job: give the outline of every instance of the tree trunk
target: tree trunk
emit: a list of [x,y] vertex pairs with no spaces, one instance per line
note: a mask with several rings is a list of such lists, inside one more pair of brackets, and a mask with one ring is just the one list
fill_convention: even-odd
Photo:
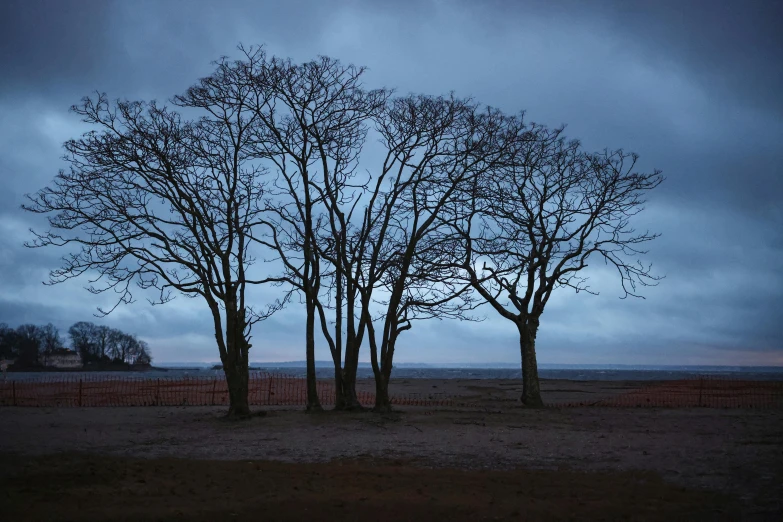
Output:
[[237,418],[243,418],[249,416],[250,412],[248,401],[248,376],[247,369],[240,369],[238,364],[226,364],[224,361],[224,371],[228,385],[229,397],[229,406],[228,417]]
[[236,297],[225,300],[226,317],[225,342],[225,357],[221,357],[229,393],[229,410],[227,416],[231,418],[247,418],[250,414],[248,396],[249,386],[248,363],[249,345],[244,336],[245,324],[244,312],[237,309]]
[[356,390],[356,367],[354,366],[351,372],[346,370],[343,381],[344,389],[345,409],[349,411],[359,411],[365,409],[358,399],[358,396]]
[[345,409],[344,387],[345,385],[343,377],[343,372],[340,361],[336,361],[334,370],[335,374],[334,384],[335,392],[335,405],[334,409],[339,411]]
[[[358,360],[364,328],[360,319],[359,330],[357,333],[355,311],[356,301],[356,294],[355,287],[352,285],[347,293],[346,303],[347,307],[346,322],[346,328],[345,359],[343,367],[343,395],[345,400],[344,409],[351,411],[363,410],[364,408],[359,401],[356,391],[356,380],[358,365]],[[362,302],[359,306],[363,306]]]
[[[391,407],[388,392],[388,386],[390,370],[383,357],[379,358],[378,349],[374,328],[371,321],[366,322],[368,330],[368,338],[370,346],[371,365],[373,370],[376,388],[376,398],[373,410],[375,412],[383,413],[391,411]],[[383,350],[382,356],[386,355]]]
[[520,337],[520,345],[522,368],[523,389],[521,400],[525,406],[533,408],[539,408],[544,406],[541,396],[537,364],[535,348],[535,343],[537,332],[538,323],[537,319],[524,320],[518,326]]
[[359,401],[356,389],[356,384],[358,364],[358,356],[359,352],[358,347],[354,346],[356,340],[351,340],[346,348],[345,363],[343,374],[343,391],[345,403],[344,409],[351,411],[363,410],[364,408]]
[[388,390],[389,377],[388,372],[381,368],[381,371],[376,373],[375,377],[376,389],[376,394],[375,405],[372,411],[379,413],[387,413],[392,411]]
[[[342,315],[343,311],[343,287],[342,264],[338,262],[336,268],[335,285],[336,283],[335,293],[335,330],[333,350],[332,356],[334,364],[335,378],[334,386],[335,390],[335,404],[334,409],[339,411],[345,409],[344,386],[342,364],[342,333],[343,319]],[[337,247],[337,251],[340,252],[339,239],[338,237]]]
[[396,326],[394,324],[392,333],[389,338],[385,341],[385,350],[382,345],[380,363],[378,366],[378,371],[374,372],[376,379],[376,401],[373,411],[380,413],[387,413],[392,411],[388,390],[393,364],[392,364],[397,337]]
[[356,377],[358,361],[352,361],[351,350],[346,350],[346,360],[344,368],[340,361],[334,361],[335,379],[335,410],[355,411],[365,409],[358,400],[356,389]]
[[322,407],[319,400],[317,389],[317,385],[314,348],[315,346],[315,320],[316,308],[312,296],[307,296],[306,340],[307,392],[307,398],[306,411],[322,411]]

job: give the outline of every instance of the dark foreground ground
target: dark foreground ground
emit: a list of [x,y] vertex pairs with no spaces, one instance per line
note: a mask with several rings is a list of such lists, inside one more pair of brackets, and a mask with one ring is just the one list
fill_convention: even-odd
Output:
[[[508,383],[409,382],[406,386],[416,392],[454,387],[449,393],[479,395],[481,406],[469,409],[400,408],[400,412],[382,417],[371,413],[307,414],[297,409],[271,409],[266,416],[239,422],[224,421],[222,408],[0,408],[0,520],[472,520],[783,520],[783,412],[734,409],[646,409],[580,408],[529,410],[506,398]],[[581,394],[595,396],[598,390],[585,388]]]
[[470,471],[420,468],[416,462],[367,460],[304,464],[263,461],[210,461],[167,458],[151,459],[70,454],[34,458],[3,457],[4,520],[200,520],[207,521],[230,520],[355,520],[359,521],[440,520],[460,521],[489,520],[591,520],[595,519],[632,520],[735,520],[742,514],[736,502],[712,492],[703,492],[668,484],[653,472],[579,472],[567,470]]

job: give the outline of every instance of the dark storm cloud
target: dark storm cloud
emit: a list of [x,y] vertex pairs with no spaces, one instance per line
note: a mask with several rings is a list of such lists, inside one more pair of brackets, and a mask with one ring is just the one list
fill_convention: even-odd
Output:
[[632,37],[628,40],[646,48],[660,61],[676,60],[693,72],[708,93],[721,97],[738,97],[745,103],[764,112],[773,111],[779,116],[783,115],[783,99],[779,96],[783,88],[783,68],[779,62],[783,53],[783,37],[780,26],[783,15],[783,3],[776,1],[717,2],[708,0],[682,2],[667,0],[644,2],[636,6],[634,2],[605,2],[598,5],[609,5],[617,8],[610,11],[616,29]]
[[69,105],[96,90],[109,92],[112,97],[146,96],[166,99],[186,88],[197,78],[210,72],[210,62],[225,54],[233,54],[239,41],[255,44],[271,41],[279,47],[294,49],[308,35],[317,34],[320,19],[329,12],[321,3],[293,2],[276,2],[265,5],[257,2],[159,1],[139,0],[124,2],[98,0],[72,1],[50,0],[11,0],[0,4],[0,67],[7,79],[0,83],[0,95],[38,96]]
[[35,94],[43,96],[57,96],[75,83],[97,83],[105,79],[103,68],[119,50],[111,38],[112,28],[109,24],[111,7],[109,3],[98,0],[86,0],[76,5],[68,2],[50,1],[7,0],[0,4],[0,65],[4,78],[0,85],[0,93]]
[[502,68],[505,82],[498,82],[498,74],[486,74],[488,81],[484,90],[494,96],[490,103],[501,104],[508,110],[524,108],[536,119],[545,113],[548,124],[564,123],[590,147],[623,146],[641,153],[644,166],[662,168],[674,183],[665,183],[660,192],[696,205],[741,206],[744,211],[765,213],[783,225],[778,205],[783,192],[783,150],[779,145],[783,130],[783,31],[778,30],[783,16],[783,2],[769,1],[728,2],[671,0],[631,2],[615,0],[579,1],[491,1],[487,2],[460,2],[462,12],[456,18],[465,37],[477,42],[492,41],[505,52],[490,55],[478,44],[474,55],[468,48],[459,56],[474,69]]
[[783,115],[783,67],[780,62],[783,55],[783,33],[779,30],[783,17],[783,2],[772,0],[718,1],[710,0],[643,0],[635,1],[613,0],[596,0],[588,2],[577,0],[562,0],[555,2],[540,0],[518,2],[510,0],[490,0],[486,2],[463,3],[480,20],[486,18],[494,20],[496,30],[511,31],[527,16],[536,16],[554,25],[592,26],[604,37],[622,39],[622,45],[642,51],[640,58],[651,61],[663,68],[674,67],[683,69],[703,86],[707,94],[725,98],[736,98],[765,112],[774,111],[778,117]]
[[[666,278],[659,287],[646,290],[647,301],[619,301],[616,281],[602,268],[590,272],[600,297],[559,293],[551,302],[542,320],[540,360],[544,362],[783,364],[783,209],[783,150],[779,144],[783,131],[783,41],[777,29],[783,17],[783,2],[651,1],[431,1],[381,2],[37,1],[6,0],[0,3],[0,322],[52,322],[64,329],[74,320],[93,320],[140,333],[158,343],[158,360],[213,360],[217,357],[200,302],[183,299],[154,309],[141,300],[100,321],[91,315],[105,301],[80,289],[86,282],[48,288],[39,284],[62,252],[23,249],[29,226],[42,227],[42,219],[19,211],[22,195],[42,187],[63,167],[61,143],[85,130],[67,108],[97,89],[112,97],[166,100],[212,70],[209,62],[223,55],[235,55],[237,43],[265,44],[269,52],[302,61],[323,53],[369,67],[367,83],[397,88],[400,92],[455,93],[514,112],[525,108],[530,119],[552,125],[567,123],[569,136],[579,137],[588,149],[623,147],[641,153],[640,169],[661,168],[668,179],[653,197],[637,226],[664,233],[651,247],[649,258]],[[484,323],[431,322],[404,335],[398,361],[515,361],[518,353],[513,325],[487,311]],[[256,329],[254,359],[301,359],[301,310],[294,305]],[[318,358],[329,358],[322,345]]]

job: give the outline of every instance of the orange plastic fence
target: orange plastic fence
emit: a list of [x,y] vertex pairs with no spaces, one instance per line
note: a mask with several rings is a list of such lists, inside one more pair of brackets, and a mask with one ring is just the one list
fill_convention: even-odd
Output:
[[783,408],[783,381],[753,381],[720,376],[702,376],[688,379],[658,382],[606,399],[589,403],[583,402],[560,404],[559,407],[580,406],[623,407],[655,407],[672,408],[695,407],[722,408]]
[[[20,381],[10,381],[0,384],[0,406],[58,407],[133,406],[196,406],[227,405],[230,400],[226,380],[218,377],[192,377],[149,379],[125,376],[109,377],[101,376],[89,377],[56,376]],[[253,373],[249,380],[249,404],[254,405],[304,405],[306,401],[306,379],[282,374]],[[393,405],[447,405],[450,401],[446,399],[427,399],[416,396],[400,396],[391,398]],[[329,405],[335,402],[335,390],[330,382],[318,382],[319,398],[322,404]],[[370,392],[358,392],[358,399],[364,406],[373,406],[376,394]]]
[[[228,404],[228,389],[224,379],[216,377],[196,377],[149,379],[124,376],[66,377],[58,377],[0,383],[0,406],[63,407],[126,406],[203,406]],[[685,380],[660,382],[596,402],[551,403],[551,407],[600,406],[607,407],[701,407],[724,408],[783,408],[783,381],[753,381],[716,377],[699,377]],[[249,401],[251,405],[299,406],[306,404],[306,380],[302,377],[265,373],[252,373],[249,382]],[[444,407],[480,406],[458,398],[438,394],[391,396],[393,405]],[[318,382],[319,399],[323,405],[335,404],[335,390],[330,382]],[[376,400],[373,392],[359,392],[360,404],[371,407]]]

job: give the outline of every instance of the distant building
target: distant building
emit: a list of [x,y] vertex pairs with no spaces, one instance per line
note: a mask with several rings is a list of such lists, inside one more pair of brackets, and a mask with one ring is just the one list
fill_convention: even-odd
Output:
[[4,383],[7,377],[7,373],[8,367],[14,364],[15,360],[16,359],[0,359],[0,372],[2,372],[3,378]]
[[82,368],[83,365],[81,357],[76,351],[67,351],[63,350],[55,353],[42,354],[41,358],[44,366],[49,367],[66,369],[77,368]]

